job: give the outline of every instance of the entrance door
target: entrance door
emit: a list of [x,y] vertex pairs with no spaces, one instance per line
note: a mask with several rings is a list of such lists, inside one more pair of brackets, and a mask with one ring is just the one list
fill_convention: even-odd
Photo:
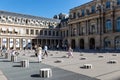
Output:
[[75,41],[76,40],[72,39],[71,44],[72,49],[75,49]]
[[80,43],[79,41],[80,45],[80,49],[84,49],[84,39],[80,39]]

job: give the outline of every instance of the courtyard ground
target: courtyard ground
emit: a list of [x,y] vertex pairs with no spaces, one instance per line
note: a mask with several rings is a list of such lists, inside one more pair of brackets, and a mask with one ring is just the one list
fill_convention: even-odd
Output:
[[[21,51],[17,51],[21,54],[18,57],[18,58],[17,62],[10,62],[10,55],[8,59],[5,59],[5,58],[1,56],[0,59],[0,80],[120,80],[120,54],[118,53],[108,53],[110,52],[103,53],[95,52],[97,53],[79,52],[73,52],[74,57],[72,58],[67,58],[66,54],[68,53],[65,51],[48,51],[49,56],[44,58],[42,62],[43,63],[38,63],[37,59],[38,58],[34,56],[34,51],[30,50],[23,50]],[[44,79],[39,77],[39,69],[41,69],[42,68],[51,68],[53,73],[53,76],[50,78],[46,78]],[[28,59],[30,61],[30,65],[29,68],[24,68],[20,67],[20,61],[24,59]],[[88,69],[80,68],[85,64],[92,64],[92,69]],[[114,64],[107,63],[111,60],[114,60],[118,62]],[[62,61],[61,63],[57,63],[54,61]],[[85,58],[86,59],[81,59],[81,58]],[[102,56],[104,57],[99,57]]]

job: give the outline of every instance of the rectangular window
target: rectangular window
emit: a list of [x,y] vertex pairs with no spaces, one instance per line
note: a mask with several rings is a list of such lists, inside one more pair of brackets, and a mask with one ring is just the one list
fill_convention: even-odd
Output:
[[117,5],[120,5],[120,0],[117,0]]
[[11,37],[10,39],[9,46],[11,48],[13,48],[14,44],[13,46],[14,41]]
[[57,30],[56,32],[56,36],[59,36],[59,32]]
[[76,13],[73,13],[73,18],[76,18]]
[[34,30],[31,30],[31,35],[35,34],[34,33]]
[[109,19],[106,23],[106,32],[108,32],[112,31],[112,24],[110,20]]
[[35,33],[36,33],[36,34],[37,36],[39,32],[38,31],[37,29]]
[[51,36],[51,31],[49,31],[49,36]]
[[82,16],[84,16],[85,15],[85,11],[83,9],[82,11]]
[[26,29],[26,34],[29,34],[29,29]]
[[45,35],[47,35],[47,31],[45,29],[44,34]]
[[110,1],[107,1],[106,4],[106,8],[110,8]]
[[40,30],[40,35],[43,35],[43,30]]
[[55,31],[53,31],[53,36],[55,36]]
[[94,12],[95,14],[95,6],[90,7],[93,9],[91,9],[93,14]]

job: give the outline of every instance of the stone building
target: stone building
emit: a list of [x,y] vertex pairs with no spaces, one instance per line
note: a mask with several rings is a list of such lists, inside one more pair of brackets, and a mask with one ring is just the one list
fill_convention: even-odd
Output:
[[71,9],[70,10],[68,24],[67,30],[68,28],[68,34],[69,32],[67,39],[66,39],[71,46],[73,47],[71,48],[88,49],[120,49],[120,0],[94,0],[92,1],[77,7],[75,7]]
[[28,15],[21,14],[3,11],[0,11],[0,45],[1,47],[4,46],[8,48],[9,49],[13,47],[15,48],[13,49],[23,49],[29,45],[32,45],[33,48],[36,45],[41,44],[42,46],[47,45],[51,48],[53,49],[56,48],[56,45],[60,44],[60,47],[66,47],[69,45],[71,45],[73,49],[112,49],[120,49],[120,0],[92,0],[92,1],[76,7],[72,8],[69,13],[69,18],[66,14],[60,13],[59,15],[55,15],[53,19],[46,18]]
[[30,48],[35,46],[36,45],[41,44],[42,46],[47,45],[51,48],[52,48],[57,45],[57,44],[62,42],[61,39],[59,26],[58,26],[60,22],[60,20],[54,19],[45,18],[41,17],[34,16],[21,14],[15,13],[4,11],[0,11],[0,47],[1,47],[5,46],[7,49],[11,49],[13,47],[15,49],[23,49],[28,47]]

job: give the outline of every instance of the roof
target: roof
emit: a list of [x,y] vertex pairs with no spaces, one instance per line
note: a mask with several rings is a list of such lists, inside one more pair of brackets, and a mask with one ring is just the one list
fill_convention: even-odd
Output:
[[6,15],[19,17],[28,18],[35,19],[48,21],[53,22],[58,22],[59,24],[60,20],[58,19],[46,18],[44,17],[36,16],[24,14],[17,13],[5,11],[0,10],[0,16],[1,14]]
[[75,7],[69,10],[73,10],[86,5],[91,3],[94,2],[93,0],[91,1],[86,3],[79,6]]

